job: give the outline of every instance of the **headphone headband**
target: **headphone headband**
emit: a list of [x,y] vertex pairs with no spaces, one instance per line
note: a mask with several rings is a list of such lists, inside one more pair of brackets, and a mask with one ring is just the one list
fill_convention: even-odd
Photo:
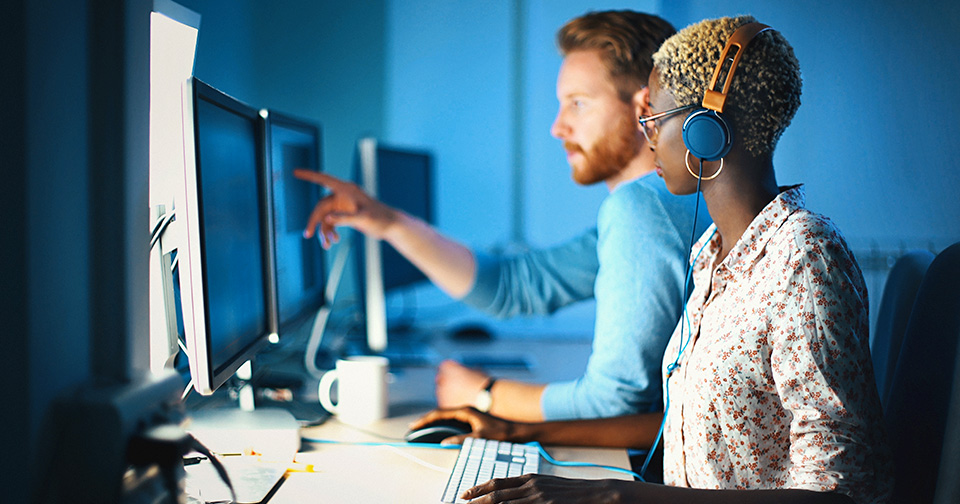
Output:
[[[758,34],[771,29],[768,25],[756,22],[752,22],[741,26],[734,33],[727,42],[722,52],[709,86],[705,92],[701,107],[718,112],[722,112],[736,67],[740,59],[744,49]],[[727,68],[721,92],[716,90],[718,81],[725,66]],[[730,52],[735,50],[731,59]]]
[[[704,161],[712,161],[721,160],[733,146],[733,131],[722,115],[723,109],[736,67],[745,48],[758,34],[771,28],[764,24],[753,22],[740,26],[729,39],[723,49],[709,86],[705,92],[701,107],[687,116],[682,129],[683,141],[689,153]],[[723,74],[723,82],[721,90],[717,91],[717,84]]]

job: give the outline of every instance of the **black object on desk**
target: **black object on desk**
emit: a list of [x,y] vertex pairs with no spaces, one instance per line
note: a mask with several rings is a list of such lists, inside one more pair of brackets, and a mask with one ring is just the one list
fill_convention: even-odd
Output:
[[465,434],[472,432],[472,427],[468,423],[452,419],[450,420],[440,420],[431,423],[418,429],[407,432],[404,437],[405,441],[412,443],[438,443],[447,438]]
[[486,325],[482,323],[470,322],[455,326],[449,330],[450,339],[461,341],[488,341],[493,339],[493,331]]
[[269,407],[283,409],[289,411],[302,427],[320,425],[332,415],[319,404],[316,389],[319,380],[301,372],[286,371],[274,368],[260,368],[252,382],[255,392],[256,408]]

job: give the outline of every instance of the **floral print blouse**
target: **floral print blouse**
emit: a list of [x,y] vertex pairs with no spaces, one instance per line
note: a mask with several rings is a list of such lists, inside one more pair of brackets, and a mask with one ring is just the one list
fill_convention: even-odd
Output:
[[686,317],[675,330],[663,360],[666,406],[664,433],[664,475],[666,484],[689,487],[750,489],[795,488],[845,493],[859,503],[886,502],[892,487],[892,464],[882,425],[882,415],[868,348],[868,300],[862,274],[842,235],[831,221],[805,209],[803,187],[786,188],[762,210],[723,260],[717,261],[722,239],[710,227],[692,250],[694,287],[687,304]]

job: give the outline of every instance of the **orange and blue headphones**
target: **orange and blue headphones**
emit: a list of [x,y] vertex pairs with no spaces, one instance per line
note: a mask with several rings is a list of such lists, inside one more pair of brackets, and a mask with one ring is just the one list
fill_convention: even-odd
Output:
[[[682,137],[685,145],[692,155],[704,161],[716,161],[726,156],[733,144],[733,132],[722,114],[736,67],[745,48],[757,35],[772,28],[762,23],[752,22],[739,27],[726,43],[709,85],[706,91],[700,108],[693,111],[685,120],[682,129]],[[717,91],[717,84],[724,75],[721,89]]]

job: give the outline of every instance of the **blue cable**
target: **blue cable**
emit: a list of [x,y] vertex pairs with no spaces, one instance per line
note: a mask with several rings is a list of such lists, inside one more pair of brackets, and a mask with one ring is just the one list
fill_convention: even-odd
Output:
[[406,447],[431,448],[436,449],[460,449],[460,445],[453,444],[447,445],[443,445],[436,443],[419,443],[397,442],[356,442],[332,440],[316,438],[302,437],[301,439],[308,442],[330,444],[344,444],[362,446],[383,446]]
[[[462,446],[456,444],[444,445],[433,443],[382,442],[354,442],[333,440],[316,438],[302,437],[303,441],[315,443],[334,444],[344,444],[362,446],[379,446],[412,447],[439,449],[455,449],[459,450]],[[561,467],[594,467],[630,475],[644,481],[641,475],[629,470],[617,467],[585,462],[559,461],[555,459],[537,442],[525,443],[529,446],[536,447],[541,456],[549,463]]]
[[540,454],[548,463],[561,467],[594,467],[621,473],[627,474],[639,479],[641,481],[645,481],[641,475],[630,470],[618,467],[586,462],[558,461],[548,454],[545,449],[541,446],[539,442],[530,442],[526,444],[537,448]]
[[[716,226],[711,234],[698,251],[691,263],[687,264],[684,280],[683,304],[679,346],[677,356],[673,362],[667,365],[667,374],[664,384],[664,409],[662,421],[655,439],[641,468],[641,474],[645,474],[654,453],[662,438],[669,405],[669,379],[672,374],[679,366],[679,361],[684,352],[686,347],[692,340],[692,330],[687,309],[688,286],[692,278],[692,265],[696,263],[705,247],[710,243],[717,231]],[[697,185],[695,210],[690,242],[691,250],[694,243],[696,231],[696,225],[699,212],[703,163],[701,158],[699,165],[699,175]],[[687,329],[687,340],[683,336],[683,326],[685,322]]]

